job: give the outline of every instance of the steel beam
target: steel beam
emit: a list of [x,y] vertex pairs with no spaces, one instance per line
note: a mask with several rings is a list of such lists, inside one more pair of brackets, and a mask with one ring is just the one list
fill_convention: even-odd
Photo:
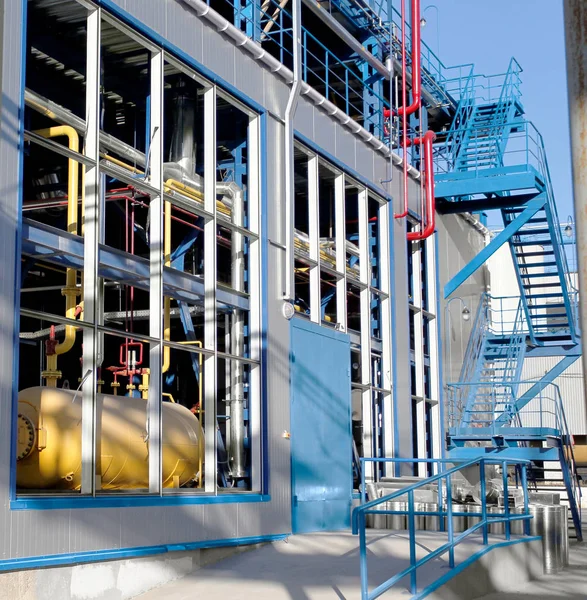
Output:
[[444,294],[445,299],[449,297],[452,293],[472,275],[504,244],[524,226],[536,213],[540,211],[547,201],[545,194],[541,194],[536,198],[529,202],[525,210],[501,232],[472,260],[445,285]]
[[[84,245],[83,238],[29,219],[23,219],[22,248],[23,255],[38,256],[40,260],[62,266],[75,268],[79,270],[83,269]],[[100,244],[98,273],[100,277],[112,280],[132,281],[132,285],[149,292],[149,260]],[[204,296],[204,285],[201,278],[166,266],[163,273],[164,294],[191,304],[201,303]],[[237,293],[224,288],[219,288],[217,294],[219,305],[224,308],[236,308],[249,311],[250,302],[246,295]]]

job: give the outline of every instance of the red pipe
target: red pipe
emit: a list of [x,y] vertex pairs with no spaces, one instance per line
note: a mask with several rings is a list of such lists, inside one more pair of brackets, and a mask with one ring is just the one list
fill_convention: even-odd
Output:
[[398,114],[402,119],[403,178],[404,207],[402,212],[393,216],[397,219],[404,218],[408,215],[409,200],[408,195],[408,175],[407,152],[408,143],[407,130],[407,117],[421,108],[421,35],[420,12],[420,0],[412,0],[411,4],[412,52],[412,103],[407,106],[407,78],[406,33],[405,0],[401,1],[402,47],[402,107],[398,107]]
[[[407,152],[407,118],[402,113],[402,137],[403,159],[403,186],[404,204],[403,211],[398,214],[394,214],[395,219],[405,218],[408,214],[408,175]],[[406,77],[407,73],[406,54],[406,33],[405,0],[401,0],[401,14],[402,36],[401,46],[402,48],[402,106],[406,106],[407,100],[407,88]],[[401,107],[397,113],[400,114]]]
[[[412,38],[411,42],[412,56],[412,103],[407,107],[404,99],[403,106],[398,109],[398,114],[403,117],[410,115],[417,111],[421,106],[421,34],[420,11],[420,0],[412,0],[411,5],[411,22]],[[402,72],[402,76],[405,77],[405,36],[402,32],[402,50],[403,55]],[[402,16],[402,31],[405,29],[405,17]],[[404,14],[404,4],[405,0],[402,0],[402,15]]]
[[410,232],[407,236],[408,241],[420,241],[429,237],[434,233],[435,227],[435,204],[434,181],[433,144],[436,138],[436,134],[432,131],[427,131],[423,138],[416,138],[413,143],[418,144],[422,143],[425,163],[425,169],[424,173],[425,179],[426,207],[426,220],[422,214],[422,225],[423,229],[419,232]]

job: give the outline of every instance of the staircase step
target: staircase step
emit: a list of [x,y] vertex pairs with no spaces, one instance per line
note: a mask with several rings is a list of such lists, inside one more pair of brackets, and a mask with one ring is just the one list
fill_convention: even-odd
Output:
[[530,319],[542,319],[546,318],[550,319],[561,318],[568,318],[568,317],[567,313],[558,313],[554,314],[548,314],[534,315],[530,315]]
[[524,267],[526,268],[547,267],[552,267],[557,266],[556,260],[551,262],[533,263],[524,263]]
[[[563,296],[562,292],[560,293],[549,293],[539,294],[525,295],[528,300],[548,298],[554,298]],[[539,308],[546,307],[557,307],[564,306],[564,304],[554,304],[547,303],[547,304],[538,306]],[[530,308],[536,308],[536,305],[535,305]]]
[[[510,245],[517,247],[523,247],[541,245],[547,245],[552,246],[553,244],[552,240],[546,240],[539,243],[535,241],[510,241]],[[541,252],[533,255],[540,255],[544,254],[544,252]],[[529,253],[524,255],[528,256],[532,255],[534,254]]]
[[529,229],[525,229],[519,230],[516,234],[516,235],[521,236],[526,236],[530,235],[534,236],[539,235],[547,235],[551,234],[551,233],[550,229],[546,228],[539,228],[541,229],[535,228],[531,228]]
[[549,282],[545,283],[537,284],[523,284],[523,287],[527,289],[532,288],[544,288],[557,287],[557,286],[556,282],[547,283]]
[[554,255],[554,250],[542,250],[544,251],[526,252],[519,252],[521,253],[516,252],[516,256],[519,257],[529,257],[550,255]]
[[[539,273],[529,273],[521,274],[522,279],[529,278],[539,278],[556,277],[560,282],[560,278],[558,272],[543,272]],[[524,268],[526,268],[526,265],[524,265]]]

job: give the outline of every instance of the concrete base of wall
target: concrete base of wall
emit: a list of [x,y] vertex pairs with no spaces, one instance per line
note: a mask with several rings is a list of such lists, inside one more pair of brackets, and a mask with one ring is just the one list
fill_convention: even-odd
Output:
[[222,547],[182,552],[177,552],[155,555],[149,557],[110,561],[43,569],[12,572],[0,574],[0,600],[128,600],[148,591],[180,578],[230,556],[258,548],[262,544],[252,544],[247,546]]
[[501,592],[508,592],[542,576],[543,572],[543,559],[542,544],[539,539],[513,545],[494,548],[473,562],[456,575],[440,588],[426,597],[430,600],[473,600],[492,593]]

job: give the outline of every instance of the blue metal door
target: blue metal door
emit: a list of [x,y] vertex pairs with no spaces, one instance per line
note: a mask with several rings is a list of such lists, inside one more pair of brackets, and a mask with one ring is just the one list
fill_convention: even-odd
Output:
[[350,512],[352,492],[352,440],[351,417],[350,346],[349,336],[300,319],[293,319],[291,329],[291,440],[293,505],[292,510],[292,527],[294,533],[344,529],[350,527]]

